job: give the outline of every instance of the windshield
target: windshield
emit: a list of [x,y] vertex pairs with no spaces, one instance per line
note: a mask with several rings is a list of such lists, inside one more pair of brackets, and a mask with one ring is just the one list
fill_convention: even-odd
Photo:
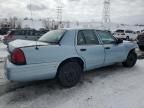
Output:
[[65,31],[66,30],[52,30],[54,31],[50,31],[43,35],[38,41],[50,43],[58,43],[61,38],[63,35]]
[[129,30],[127,30],[126,33],[133,33],[133,31]]
[[124,33],[124,30],[116,30],[117,33]]

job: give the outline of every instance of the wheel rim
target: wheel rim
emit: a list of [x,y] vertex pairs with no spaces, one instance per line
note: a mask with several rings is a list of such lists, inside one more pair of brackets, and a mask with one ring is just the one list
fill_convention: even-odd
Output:
[[65,72],[65,79],[69,82],[74,82],[78,80],[79,75],[77,71],[79,71],[73,67],[70,67],[68,72]]

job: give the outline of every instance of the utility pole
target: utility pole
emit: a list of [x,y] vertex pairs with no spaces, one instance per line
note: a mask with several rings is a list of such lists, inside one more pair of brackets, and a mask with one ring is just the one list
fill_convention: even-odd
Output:
[[62,5],[61,0],[58,0],[57,4],[58,2],[57,7],[57,22],[61,23],[62,21],[62,7],[63,9]]
[[104,0],[104,6],[103,11],[102,22],[105,29],[110,30],[110,21],[111,23],[110,16],[110,0]]

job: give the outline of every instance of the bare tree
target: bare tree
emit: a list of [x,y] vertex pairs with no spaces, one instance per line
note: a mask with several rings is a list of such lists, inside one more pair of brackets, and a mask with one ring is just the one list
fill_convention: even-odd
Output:
[[19,20],[17,22],[17,28],[20,29],[22,28],[22,22],[23,21]]
[[70,21],[68,21],[66,22],[67,26],[65,27],[69,28],[70,26]]
[[16,28],[16,24],[18,19],[17,17],[10,17],[9,20],[9,24],[11,28],[15,29]]
[[50,28],[50,22],[49,17],[48,19],[44,19],[42,22],[44,27],[49,30]]

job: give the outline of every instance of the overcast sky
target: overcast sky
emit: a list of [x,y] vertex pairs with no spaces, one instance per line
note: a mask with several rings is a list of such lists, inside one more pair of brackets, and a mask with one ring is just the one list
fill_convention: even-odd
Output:
[[[30,0],[0,0],[0,17],[9,17],[13,16],[24,17],[30,17],[30,7],[32,7],[33,18],[44,18],[48,17],[52,18],[56,18],[56,7],[59,3],[58,4],[57,0],[31,0],[31,2],[32,6],[30,4]],[[69,20],[88,21],[92,21],[90,20],[97,21],[101,21],[102,17],[103,7],[103,0],[60,0],[62,1],[63,9],[63,20]],[[112,22],[123,23],[133,23],[131,24],[137,23],[144,24],[144,0],[111,0],[111,20]]]

